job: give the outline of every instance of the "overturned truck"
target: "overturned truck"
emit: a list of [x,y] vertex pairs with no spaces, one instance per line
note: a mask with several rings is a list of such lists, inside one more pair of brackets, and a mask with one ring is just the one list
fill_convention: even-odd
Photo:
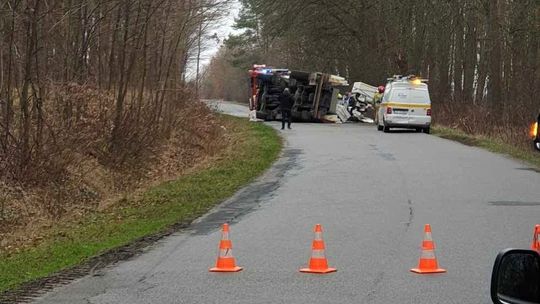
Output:
[[256,110],[257,114],[257,118],[267,120],[281,119],[281,114],[279,110],[279,97],[285,88],[289,88],[294,100],[294,104],[291,112],[293,119],[297,121],[314,122],[322,122],[327,120],[328,115],[332,115],[336,113],[336,108],[340,89],[344,89],[348,87],[347,80],[343,77],[317,72],[292,71],[287,69],[281,69],[269,68],[263,65],[255,65],[250,72],[250,88],[251,92],[250,105],[250,110]]

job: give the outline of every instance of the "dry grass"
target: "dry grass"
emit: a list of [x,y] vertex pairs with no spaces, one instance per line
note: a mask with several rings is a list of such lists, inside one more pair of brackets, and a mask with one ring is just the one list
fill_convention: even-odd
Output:
[[520,106],[504,107],[500,109],[495,109],[486,105],[476,105],[468,103],[449,102],[447,103],[434,105],[434,121],[438,124],[452,129],[459,130],[465,134],[490,138],[521,149],[525,151],[531,149],[531,141],[529,135],[529,130],[530,126],[535,120],[540,109],[533,106]]
[[[112,102],[108,94],[96,93],[93,89],[68,86],[51,95],[50,100],[76,99],[81,103],[79,123],[73,124],[71,130],[63,130],[65,121],[53,114],[46,115],[52,130],[44,142],[42,156],[36,155],[28,167],[37,169],[23,178],[13,178],[14,174],[2,174],[0,181],[0,253],[13,253],[38,244],[47,236],[56,222],[73,221],[97,210],[104,210],[120,200],[135,196],[148,187],[185,174],[196,168],[203,166],[222,149],[229,145],[230,137],[226,131],[229,123],[212,114],[202,103],[193,101],[189,95],[184,96],[187,100],[178,102],[173,122],[168,130],[159,130],[153,133],[139,132],[139,137],[133,139],[139,146],[127,146],[115,155],[107,155],[105,145],[110,135],[111,108],[103,105]],[[124,137],[130,137],[133,130],[144,130],[141,126],[130,125],[127,120]],[[5,162],[1,168],[5,173],[10,171],[9,163]],[[122,162],[110,161],[118,155],[122,155]],[[51,170],[51,166],[58,169]]]
[[508,155],[514,158],[522,160],[540,169],[540,155],[533,149],[532,140],[529,135],[530,125],[535,121],[538,109],[534,106],[526,106],[516,103],[506,109],[495,110],[489,106],[460,103],[446,103],[444,104],[434,105],[434,120],[437,124],[433,129],[435,135],[460,142],[468,145],[481,147],[494,152]]
[[[100,258],[104,252],[106,256],[115,256],[112,260],[105,258],[104,260],[115,261],[126,256],[123,249],[116,250],[128,244],[141,244],[138,240],[146,244],[156,236],[162,236],[190,223],[216,205],[232,195],[241,187],[253,180],[271,165],[278,156],[281,149],[281,141],[276,131],[267,125],[250,123],[245,119],[223,116],[221,121],[229,144],[212,157],[207,158],[199,163],[197,169],[188,169],[189,173],[141,192],[135,197],[128,197],[119,200],[102,212],[91,212],[77,219],[66,219],[56,223],[50,234],[38,245],[30,249],[10,254],[0,254],[0,302],[2,302],[2,291],[16,287],[22,283],[32,281],[92,259],[96,264],[93,266],[103,265]],[[43,287],[42,281],[37,280],[29,286]]]

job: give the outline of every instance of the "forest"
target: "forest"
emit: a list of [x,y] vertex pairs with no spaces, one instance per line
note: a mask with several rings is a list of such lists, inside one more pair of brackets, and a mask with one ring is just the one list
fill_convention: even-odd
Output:
[[35,232],[44,223],[102,208],[103,202],[157,180],[183,172],[226,146],[224,126],[198,98],[203,97],[247,102],[248,88],[247,70],[254,64],[339,74],[352,82],[361,81],[380,86],[394,74],[413,74],[429,79],[435,124],[477,135],[486,135],[517,147],[530,148],[527,130],[540,110],[540,46],[540,3],[536,0],[432,0],[404,1],[332,0],[288,1],[241,0],[234,28],[208,66],[195,75],[188,73],[201,58],[201,46],[207,45],[217,38],[215,30],[238,2],[227,0],[5,0],[0,3],[0,233],[5,243],[17,243],[16,228],[35,225]]
[[340,0],[286,1],[242,0],[242,9],[235,25],[237,32],[230,36],[206,72],[205,91],[206,96],[244,101],[248,99],[247,70],[255,63],[300,70],[328,72],[346,77],[350,82],[361,81],[377,86],[385,84],[387,78],[397,74],[406,75],[413,74],[428,79],[434,110],[434,121],[439,124],[460,129],[468,133],[488,135],[521,146],[529,145],[526,135],[529,126],[540,110],[540,43],[540,2],[533,0],[421,0],[414,1],[394,0],[371,1],[367,0]]
[[0,0],[0,237],[0,250],[7,243],[13,243],[15,228],[35,225],[34,231],[40,230],[40,222],[54,221],[66,216],[97,209],[100,202],[124,191],[130,191],[152,180],[174,175],[220,148],[222,144],[215,141],[224,132],[208,108],[198,101],[196,81],[186,72],[200,53],[200,41],[207,33],[210,25],[215,23],[226,13],[230,1],[212,0]]

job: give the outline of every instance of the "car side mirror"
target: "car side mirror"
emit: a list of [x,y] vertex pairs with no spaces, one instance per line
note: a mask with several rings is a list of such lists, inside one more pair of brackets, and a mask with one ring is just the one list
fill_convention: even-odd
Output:
[[534,146],[539,152],[540,150],[540,114],[539,114],[537,119],[537,123],[536,136],[534,142]]
[[497,257],[493,269],[491,283],[491,297],[494,304],[536,304],[540,303],[540,255],[537,251],[517,249],[507,249],[500,252]]

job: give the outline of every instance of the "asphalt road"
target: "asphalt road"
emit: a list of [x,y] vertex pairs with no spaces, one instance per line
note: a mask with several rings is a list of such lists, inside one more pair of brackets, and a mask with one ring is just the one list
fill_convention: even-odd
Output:
[[[490,303],[489,288],[492,264],[499,250],[509,247],[528,248],[534,224],[540,223],[540,174],[522,163],[478,149],[420,133],[397,133],[385,134],[368,125],[293,124],[293,130],[280,131],[286,140],[286,147],[280,160],[268,173],[194,225],[191,229],[164,239],[139,257],[118,264],[50,292],[36,302],[43,303],[385,303]],[[323,225],[329,263],[339,271],[326,275],[303,274],[297,270],[308,263],[313,227],[317,222]],[[245,267],[244,271],[232,274],[209,273],[208,268],[214,265],[220,236],[219,225],[224,221],[231,221],[231,235],[238,264]],[[417,275],[408,271],[418,263],[424,227],[427,222],[432,225],[439,263],[449,273],[437,275]],[[222,104],[220,110],[238,112],[237,105],[229,106]]]
[[219,100],[204,100],[208,107],[216,111],[239,117],[249,117],[249,110],[247,106],[243,104],[236,103]]

